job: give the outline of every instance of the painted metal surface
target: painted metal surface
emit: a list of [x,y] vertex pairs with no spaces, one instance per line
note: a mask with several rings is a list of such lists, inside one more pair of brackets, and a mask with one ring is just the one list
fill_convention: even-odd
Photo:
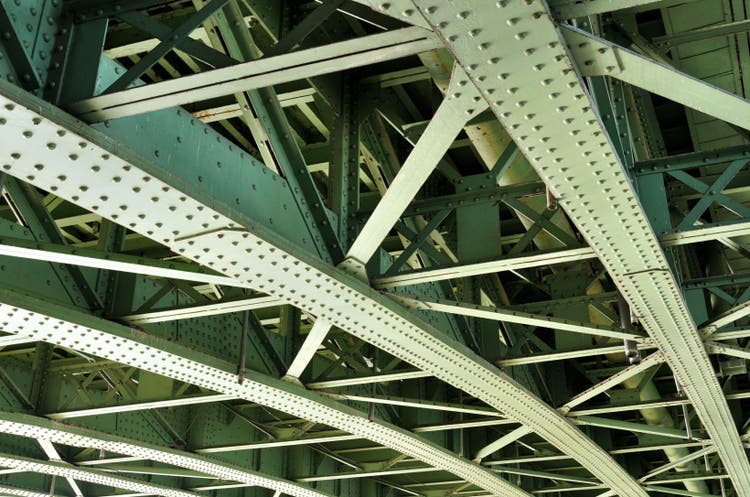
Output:
[[[218,497],[521,495],[556,493],[611,495],[750,495],[746,426],[750,249],[746,114],[750,67],[744,2],[649,0],[434,2],[426,0],[323,2],[249,0],[35,1],[0,4],[0,370],[0,493],[28,496],[192,495],[210,491]],[[634,346],[643,361],[629,365]],[[615,305],[620,291],[631,306]]]

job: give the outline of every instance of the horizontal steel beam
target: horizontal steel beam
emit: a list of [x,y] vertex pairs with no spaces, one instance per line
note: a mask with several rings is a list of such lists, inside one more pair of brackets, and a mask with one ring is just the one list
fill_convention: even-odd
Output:
[[706,224],[662,235],[661,240],[665,246],[676,246],[718,240],[724,238],[730,238],[750,235],[750,220],[741,220]]
[[44,414],[48,419],[59,420],[118,413],[155,409],[159,409],[226,401],[236,399],[232,396],[223,394],[200,394],[198,395],[183,395],[177,398],[158,401],[143,401],[118,404],[107,406],[55,412]]
[[0,255],[4,256],[56,263],[65,264],[165,278],[237,287],[249,287],[247,285],[213,271],[194,264],[176,261],[164,261],[92,249],[78,248],[56,244],[39,242],[13,238],[1,237],[0,242]]
[[636,162],[633,166],[633,171],[636,175],[641,176],[653,174],[660,174],[672,171],[690,169],[732,162],[737,160],[746,159],[750,160],[750,146],[746,145],[741,145],[716,150],[702,151],[675,155]]
[[136,324],[147,324],[202,317],[274,307],[284,304],[280,299],[270,296],[255,297],[232,300],[226,300],[199,305],[180,307],[156,311],[128,315],[117,318],[129,323]]
[[640,433],[660,436],[670,438],[675,438],[689,440],[702,440],[693,437],[685,431],[677,429],[632,422],[614,419],[589,416],[578,416],[574,418],[577,424],[588,426],[593,426],[615,430],[620,430],[635,433]]
[[[594,357],[600,355],[623,353],[625,347],[621,344],[619,345],[613,345],[570,349],[556,350],[552,352],[532,353],[515,357],[507,357],[499,360],[495,363],[501,367],[507,367],[523,365],[536,364],[589,357]],[[646,348],[642,346],[638,349]]]
[[[436,266],[424,269],[409,270],[390,276],[376,278],[371,282],[375,288],[388,288],[489,274],[506,271],[514,271],[536,267],[589,260],[598,257],[591,247],[573,248],[534,252],[530,254],[465,264],[460,263],[443,266]],[[742,220],[718,223],[667,233],[659,239],[664,247],[677,246],[707,241],[722,237],[744,236],[750,234],[750,222]]]
[[311,49],[306,49],[179,78],[141,86],[76,102],[69,106],[70,110],[85,121],[95,122],[128,116],[205,100],[255,88],[262,88],[362,66],[412,55],[437,48],[439,43],[430,32],[420,28],[405,28],[400,30],[367,36]]
[[623,340],[632,340],[643,341],[645,337],[637,332],[610,326],[600,325],[549,316],[531,314],[516,310],[465,303],[442,299],[433,299],[403,294],[390,293],[391,297],[414,309],[435,311],[506,322],[570,332],[613,338]]
[[502,416],[502,414],[492,408],[483,406],[475,406],[452,403],[432,401],[425,400],[383,395],[360,395],[343,393],[341,394],[325,394],[330,397],[339,400],[349,400],[353,401],[415,408],[425,410],[432,410],[488,416]]
[[242,444],[233,444],[221,446],[195,448],[195,453],[215,453],[230,452],[250,450],[260,450],[264,449],[327,443],[355,440],[362,438],[357,436],[338,432],[333,433],[319,433],[309,434],[305,436],[291,439],[280,439],[254,442]]
[[482,262],[431,267],[427,269],[422,269],[407,271],[391,276],[375,278],[372,283],[375,288],[387,288],[404,286],[433,281],[441,281],[506,271],[514,271],[541,266],[583,261],[596,258],[594,251],[586,246],[582,248],[557,250],[535,252],[531,254],[505,258]]
[[[557,0],[553,0],[548,3],[550,8],[556,18],[562,20],[578,18],[626,9],[639,8],[650,8],[657,9],[663,0]],[[692,1],[690,0],[681,0],[681,3]]]
[[422,371],[411,371],[403,371],[364,376],[337,379],[313,381],[307,384],[306,387],[313,390],[318,390],[376,383],[382,383],[394,381],[400,381],[412,379],[417,379],[431,377],[432,374]]

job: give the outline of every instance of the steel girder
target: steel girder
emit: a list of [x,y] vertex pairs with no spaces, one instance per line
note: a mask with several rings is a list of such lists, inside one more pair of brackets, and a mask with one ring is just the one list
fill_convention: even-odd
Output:
[[[750,496],[750,466],[727,404],[704,347],[663,252],[600,118],[597,113],[561,35],[544,2],[531,0],[523,2],[500,1],[478,5],[467,0],[444,4],[421,0],[415,0],[409,17],[424,16],[480,90],[494,112],[600,258],[646,329],[664,355],[711,437],[738,493]],[[629,240],[633,247],[626,250],[619,243]],[[498,19],[504,20],[505,28],[495,29]],[[539,98],[540,87],[548,98]]]
[[117,476],[113,476],[108,473],[84,468],[78,468],[59,461],[44,461],[8,454],[0,454],[0,466],[26,472],[31,472],[73,479],[110,487],[125,489],[136,493],[166,497],[199,497],[197,493],[179,490],[163,486]]
[[200,455],[152,445],[118,436],[64,424],[33,416],[8,412],[0,412],[0,433],[44,440],[73,447],[92,448],[166,464],[206,474],[222,480],[240,482],[245,484],[264,487],[288,495],[298,497],[329,497],[329,494],[296,483],[231,465]]
[[227,280],[231,280],[229,279],[231,278],[227,277],[226,276]]
[[72,248],[64,245],[45,243],[15,238],[0,238],[0,255],[42,261],[54,262],[115,271],[135,273],[157,277],[200,282],[219,285],[238,286],[243,286],[234,279],[220,275],[199,266],[176,261],[167,262],[134,256],[104,252],[93,249]]
[[423,29],[412,27],[358,38],[321,47],[294,52],[239,64],[155,84],[141,86],[76,102],[69,106],[70,110],[88,122],[118,118],[195,102],[254,88],[263,88],[283,83],[371,64],[375,61],[386,61],[434,49],[440,46],[430,32]]
[[[7,173],[16,176],[168,245],[175,251],[239,280],[251,281],[254,286],[286,300],[314,315],[323,316],[333,324],[488,403],[508,416],[522,422],[589,469],[608,486],[624,496],[644,495],[643,490],[609,455],[560,414],[500,371],[461,345],[413,317],[399,305],[373,291],[368,285],[328,267],[230,209],[221,208],[203,193],[146,162],[90,128],[10,85],[2,85],[3,115],[8,130],[18,130],[18,140],[6,132],[2,137],[4,147],[14,150],[19,142],[39,144],[22,154],[13,151],[4,169]],[[486,488],[506,492],[520,491],[478,466],[444,453],[438,459],[431,449],[426,458],[433,464]],[[350,419],[345,428],[332,412],[325,421],[412,454],[417,446],[414,442],[394,443],[396,432],[390,431],[388,436],[371,432],[359,421]],[[80,167],[78,174],[57,159],[61,153],[75,155],[75,167]],[[139,354],[128,359],[133,366],[142,365],[148,354]],[[155,213],[144,207],[156,201],[168,208]],[[318,419],[323,412],[313,407],[301,416]],[[299,413],[299,405],[291,401],[281,409]],[[102,355],[96,344],[88,343],[88,352]],[[143,197],[142,208],[128,206]],[[46,146],[55,143],[54,152]]]
[[700,80],[665,64],[649,58],[584,31],[571,26],[561,26],[563,38],[570,48],[572,57],[583,76],[611,76],[699,111],[746,129],[750,128],[750,122],[745,118],[750,112],[750,101]]
[[[487,261],[462,264],[439,265],[426,268],[406,270],[392,275],[378,276],[371,281],[374,288],[389,288],[482,275],[506,271],[513,271],[541,266],[586,261],[597,257],[595,250],[590,247],[578,247],[535,252],[516,256],[503,257]],[[741,220],[714,224],[670,232],[660,237],[660,242],[663,247],[671,247],[701,242],[722,237],[740,236],[750,234],[750,222]],[[0,251],[4,250],[0,245]]]
[[528,496],[525,492],[487,470],[409,432],[379,420],[369,418],[367,414],[337,403],[288,382],[256,374],[240,383],[232,365],[220,360],[144,334],[117,324],[12,291],[0,290],[0,306],[5,317],[2,321],[4,330],[98,356],[201,387],[268,406],[287,413],[328,426],[332,426],[383,445],[440,469],[450,472],[481,488],[494,493]]

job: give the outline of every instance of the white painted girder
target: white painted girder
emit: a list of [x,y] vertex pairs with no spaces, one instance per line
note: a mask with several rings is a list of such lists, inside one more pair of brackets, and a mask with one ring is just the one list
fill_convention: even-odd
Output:
[[367,220],[349,249],[342,267],[352,272],[361,274],[366,277],[364,266],[372,257],[436,167],[458,135],[470,119],[486,109],[486,104],[461,68],[457,66],[453,70],[446,95],[429,123],[374,210]]
[[44,440],[73,447],[98,449],[170,465],[209,475],[221,480],[234,481],[282,492],[286,495],[302,497],[330,497],[330,494],[280,478],[236,466],[201,455],[140,442],[116,435],[99,432],[95,430],[68,425],[29,415],[4,411],[0,411],[0,433]]
[[313,325],[296,355],[286,372],[284,379],[294,382],[299,380],[299,378],[315,355],[318,349],[328,334],[332,325],[322,318],[318,318]]
[[410,308],[435,311],[486,319],[539,327],[623,340],[633,340],[642,343],[645,337],[638,333],[613,326],[600,325],[543,315],[538,315],[512,309],[479,305],[443,299],[429,298],[405,294],[391,293],[390,296]]
[[564,40],[569,44],[572,57],[583,75],[590,76],[611,76],[706,114],[746,129],[750,129],[750,101],[655,60],[569,25],[560,25]]
[[[644,496],[643,490],[609,455],[569,421],[507,375],[443,333],[416,319],[411,313],[362,282],[306,254],[227,207],[206,207],[204,194],[177,180],[108,138],[13,86],[0,81],[0,149],[7,152],[2,170],[167,245],[179,253],[241,281],[245,281],[316,316],[327,318],[332,324],[466,392],[532,428],[537,433],[593,471],[596,476],[624,496]],[[457,475],[489,491],[513,495],[527,494],[483,468],[392,428],[387,428],[334,408],[322,409],[319,402],[300,402],[300,396],[279,395],[276,387],[255,392],[236,390],[252,384],[246,380],[243,387],[223,372],[207,373],[204,367],[195,365],[192,374],[182,358],[171,356],[155,360],[151,348],[127,357],[128,347],[138,348],[130,341],[115,349],[109,344],[120,340],[94,329],[78,328],[74,337],[54,329],[40,331],[40,339],[69,346],[172,377],[223,393],[250,399],[302,417],[336,427],[375,441]],[[28,318],[43,321],[51,317],[32,313]],[[58,325],[71,331],[69,322]],[[153,209],[154,201],[163,207]]]
[[[481,91],[493,111],[608,270],[642,324],[662,352],[710,435],[739,495],[750,496],[750,466],[725,398],[716,378],[708,356],[657,238],[587,92],[559,30],[545,3],[541,0],[481,2],[458,0],[448,3],[424,0],[412,0],[419,12],[412,11],[409,16],[423,15]],[[611,486],[614,491],[621,487],[635,491],[630,477],[618,474],[621,481]],[[606,482],[615,479],[601,473],[599,463],[592,461],[587,467]]]
[[196,493],[178,490],[158,485],[111,475],[107,473],[89,469],[78,468],[61,462],[53,461],[42,461],[9,454],[0,454],[0,466],[20,470],[26,472],[32,472],[89,482],[107,487],[114,487],[148,495],[156,495],[164,497],[200,497]]
[[[484,468],[405,430],[378,419],[370,419],[367,414],[325,398],[289,382],[255,373],[244,378],[242,383],[237,382],[236,367],[220,359],[201,354],[121,325],[72,309],[24,295],[20,292],[0,288],[0,324],[4,330],[60,346],[68,347],[167,377],[259,404],[327,426],[331,426],[388,447],[441,470],[447,471],[493,493],[521,497],[528,497],[527,493]],[[285,493],[305,497],[309,495],[297,487],[284,488],[283,484],[275,482]]]
[[430,32],[416,27],[409,28],[366,36],[318,47],[290,52],[283,54],[147,85],[143,85],[112,93],[93,97],[70,104],[70,110],[88,122],[101,121],[123,117],[209,99],[255,88],[262,88],[345,70],[412,55],[437,48],[438,44]]

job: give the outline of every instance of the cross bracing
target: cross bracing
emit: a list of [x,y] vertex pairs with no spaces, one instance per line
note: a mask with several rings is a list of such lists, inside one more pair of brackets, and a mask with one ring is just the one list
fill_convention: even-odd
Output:
[[1,4],[0,160],[0,492],[6,495],[188,495],[467,496],[540,494],[725,496],[750,494],[747,346],[750,291],[748,233],[747,9],[741,2],[669,0],[510,1],[387,1],[137,0],[28,1]]

